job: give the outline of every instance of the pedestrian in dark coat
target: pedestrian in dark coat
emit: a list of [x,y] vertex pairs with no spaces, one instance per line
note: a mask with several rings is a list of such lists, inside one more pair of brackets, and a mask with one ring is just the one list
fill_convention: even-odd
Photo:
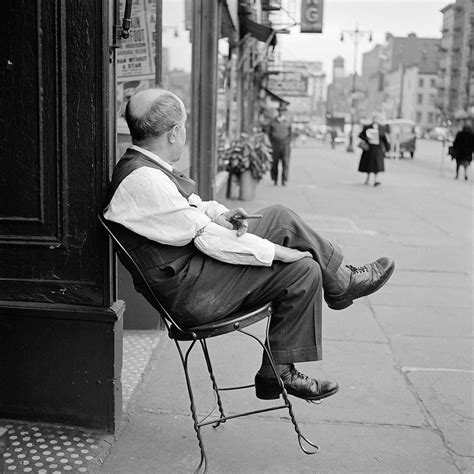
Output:
[[363,151],[360,159],[358,171],[361,172],[367,173],[365,184],[369,184],[370,173],[374,173],[374,186],[377,186],[381,184],[377,179],[378,172],[384,172],[384,159],[385,153],[389,150],[390,146],[386,136],[384,127],[381,125],[378,117],[374,117],[373,122],[369,125],[365,126],[359,136],[363,147]]
[[292,122],[291,118],[287,113],[287,103],[281,102],[278,108],[278,115],[271,120],[268,127],[268,134],[273,150],[273,157],[271,172],[271,177],[275,185],[278,185],[279,163],[281,162],[282,169],[281,180],[283,186],[286,186],[289,175],[289,168],[290,152],[292,136]]
[[464,176],[465,180],[468,180],[468,169],[470,164],[472,160],[472,155],[474,151],[474,136],[471,127],[466,125],[462,130],[458,132],[455,138],[453,145],[454,158],[456,161],[456,170],[455,179],[458,179],[460,166],[464,166]]

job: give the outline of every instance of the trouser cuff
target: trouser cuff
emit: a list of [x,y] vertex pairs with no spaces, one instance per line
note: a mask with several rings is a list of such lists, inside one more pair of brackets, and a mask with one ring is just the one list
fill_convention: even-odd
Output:
[[322,347],[318,345],[319,346],[314,346],[294,349],[278,350],[271,350],[275,363],[276,364],[283,364],[303,362],[316,361],[322,360]]

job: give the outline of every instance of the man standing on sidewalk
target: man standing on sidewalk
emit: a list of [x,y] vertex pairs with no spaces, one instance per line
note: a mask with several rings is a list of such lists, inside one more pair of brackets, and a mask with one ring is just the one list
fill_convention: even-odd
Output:
[[[346,265],[337,246],[316,232],[297,214],[284,206],[276,205],[263,209],[261,219],[246,220],[247,213],[242,209],[229,210],[215,201],[203,201],[194,193],[195,183],[175,170],[172,165],[180,159],[186,140],[186,115],[184,104],[176,95],[161,89],[150,89],[135,94],[127,104],[126,117],[133,143],[115,167],[103,216],[112,223],[115,234],[140,267],[153,291],[181,326],[190,327],[219,320],[240,309],[255,308],[271,301],[273,310],[269,334],[269,340],[277,371],[289,394],[307,400],[319,400],[338,392],[338,383],[308,377],[296,370],[294,363],[321,360],[322,296],[331,309],[341,310],[351,305],[353,300],[375,292],[385,284],[394,270],[393,259],[384,257],[360,267]],[[265,354],[255,379],[256,397],[263,399],[277,399],[282,389]]]
[[270,121],[268,129],[268,134],[273,150],[273,162],[271,170],[271,176],[276,186],[278,184],[279,168],[279,163],[281,160],[282,166],[281,182],[284,187],[288,181],[289,171],[289,163],[292,134],[292,123],[291,118],[287,113],[287,105],[285,102],[281,102],[278,108],[278,115]]

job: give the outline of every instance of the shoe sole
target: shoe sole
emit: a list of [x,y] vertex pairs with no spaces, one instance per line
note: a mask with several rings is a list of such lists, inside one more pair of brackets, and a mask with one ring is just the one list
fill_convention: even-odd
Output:
[[[381,281],[379,285],[367,293],[357,297],[356,299],[370,295],[382,288],[393,274],[395,267],[394,263],[390,270],[387,274],[385,279]],[[335,310],[342,310],[348,307],[353,304],[353,300],[341,300],[336,303],[332,304],[328,304],[328,308]]]
[[[300,396],[288,389],[286,389],[288,394],[307,401],[315,401],[320,400],[326,398],[335,394],[340,390],[338,385],[336,388],[321,395],[313,397],[304,397]],[[265,391],[256,389],[256,398],[264,400],[272,400],[280,398],[282,394],[281,390],[277,391]]]

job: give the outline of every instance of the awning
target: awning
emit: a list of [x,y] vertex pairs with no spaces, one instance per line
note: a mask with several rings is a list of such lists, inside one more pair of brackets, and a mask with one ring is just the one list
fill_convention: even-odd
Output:
[[258,23],[250,19],[241,16],[240,25],[240,31],[241,37],[244,37],[247,33],[254,37],[258,40],[273,46],[274,48],[277,43],[277,39],[276,32],[272,28]]
[[270,90],[264,87],[263,89],[266,93],[268,95],[274,100],[279,102],[282,103],[289,105],[290,103],[286,100],[274,93]]
[[221,32],[220,37],[226,37],[229,39],[229,43],[231,47],[235,46],[238,40],[237,35],[237,31],[236,29],[232,11],[230,9],[229,2],[224,2],[222,13],[221,24]]

